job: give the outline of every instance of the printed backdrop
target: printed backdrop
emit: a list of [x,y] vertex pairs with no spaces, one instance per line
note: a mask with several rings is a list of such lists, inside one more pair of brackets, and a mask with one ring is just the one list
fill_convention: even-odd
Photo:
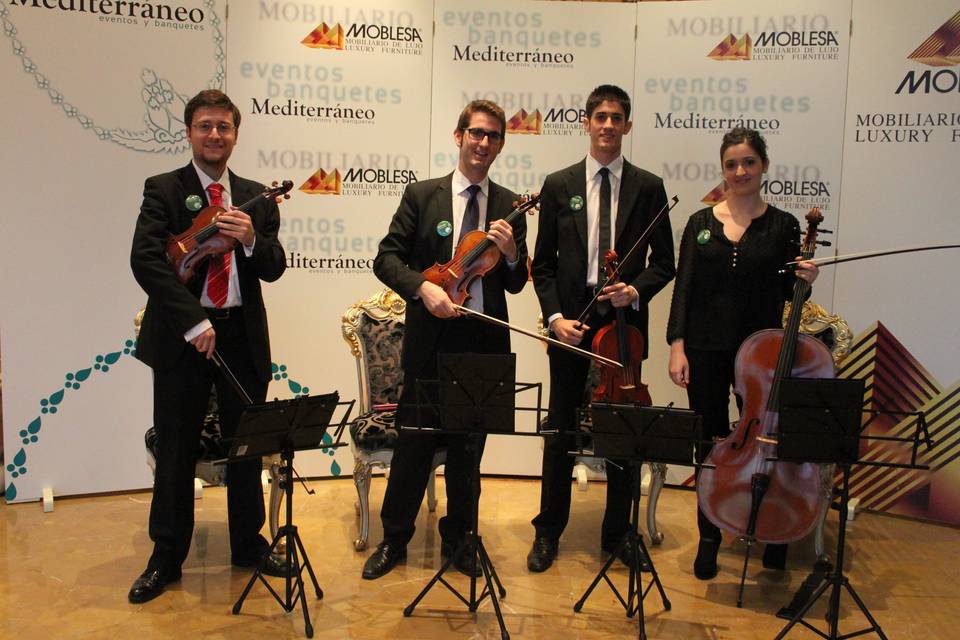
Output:
[[[957,240],[957,188],[948,171],[960,128],[956,119],[958,9],[947,0],[914,5],[860,0],[766,3],[755,0],[622,4],[441,0],[230,3],[229,29],[223,0],[177,0],[92,10],[21,2],[0,4],[5,52],[0,57],[5,84],[0,113],[7,126],[3,159],[7,201],[0,243],[0,336],[4,358],[5,480],[8,500],[36,500],[46,486],[61,496],[150,486],[141,436],[151,422],[149,370],[132,358],[133,316],[145,300],[129,272],[129,246],[144,177],[180,166],[190,159],[181,117],[184,101],[203,87],[224,87],[241,107],[244,121],[232,168],[262,181],[291,179],[296,189],[281,210],[288,272],[266,288],[275,368],[271,397],[339,390],[344,400],[356,397],[355,364],[340,336],[340,317],[347,306],[380,288],[369,266],[406,183],[450,172],[457,159],[451,133],[461,107],[475,97],[501,103],[510,120],[506,146],[490,175],[519,193],[538,190],[544,175],[583,158],[588,143],[579,126],[586,94],[602,81],[620,84],[634,96],[634,124],[624,150],[631,161],[665,177],[668,194],[681,197],[671,217],[677,239],[690,213],[722,197],[718,152],[720,133],[740,123],[764,130],[770,146],[771,168],[763,187],[768,200],[802,217],[814,203],[822,207],[836,244],[820,254]],[[958,479],[949,475],[960,364],[949,321],[958,309],[944,252],[825,268],[813,299],[849,320],[858,340],[856,375],[872,375],[873,403],[929,409],[931,430],[938,429],[937,472],[882,479],[896,489],[867,504],[940,520],[956,512]],[[687,402],[666,378],[667,350],[662,334],[671,298],[669,287],[651,305],[651,356],[643,371],[656,403]],[[482,467],[489,473],[539,474],[540,440],[491,439]],[[547,382],[544,347],[518,335],[518,380]],[[348,451],[302,455],[301,472],[312,476],[350,473]],[[533,329],[539,312],[532,286],[509,301],[512,321]],[[536,216],[532,216],[528,243],[535,245]]]

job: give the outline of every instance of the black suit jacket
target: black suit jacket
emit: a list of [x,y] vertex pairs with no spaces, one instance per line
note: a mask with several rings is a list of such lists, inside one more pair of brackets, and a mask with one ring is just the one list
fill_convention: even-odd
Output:
[[[542,187],[537,241],[532,267],[533,280],[545,321],[553,314],[560,313],[567,319],[577,319],[590,300],[586,293],[587,269],[586,160],[548,175]],[[675,275],[673,238],[669,218],[665,217],[657,226],[645,246],[640,247],[622,267],[622,280],[636,288],[639,295],[639,313],[627,313],[627,318],[647,336],[647,304]],[[618,255],[623,258],[667,201],[662,180],[653,174],[630,164],[625,159],[621,180],[614,243]],[[582,197],[583,207],[575,211],[570,206],[571,197]]]
[[[403,369],[410,371],[418,371],[428,359],[435,356],[434,349],[444,320],[434,317],[419,299],[413,299],[424,278],[421,272],[438,262],[443,263],[451,259],[454,247],[453,235],[441,236],[437,230],[438,223],[445,220],[452,224],[452,173],[443,177],[410,184],[405,190],[400,204],[392,220],[387,234],[380,243],[374,263],[374,273],[383,283],[398,293],[407,303],[402,359]],[[518,294],[527,281],[526,223],[522,215],[511,225],[518,252],[518,263],[512,271],[503,259],[495,269],[482,278],[484,311],[488,315],[507,321],[508,315],[505,291]],[[505,217],[512,209],[516,194],[490,181],[486,214],[487,223]],[[491,326],[502,339],[502,353],[510,352],[509,330]]]
[[[190,163],[181,169],[148,178],[145,182],[143,201],[135,230],[131,254],[131,266],[136,280],[149,296],[137,343],[136,357],[156,370],[163,370],[173,366],[186,348],[194,348],[184,340],[184,333],[208,317],[199,301],[206,272],[205,265],[186,285],[180,281],[166,257],[165,247],[168,236],[186,231],[197,213],[187,208],[185,199],[194,194],[207,201],[194,165]],[[284,251],[278,240],[279,212],[275,202],[261,199],[249,211],[256,235],[252,256],[248,258],[238,242],[235,252],[244,320],[252,356],[260,378],[265,381],[272,375],[267,321],[259,280],[273,281],[280,277],[286,266]],[[237,207],[260,194],[265,186],[229,173],[231,200]]]

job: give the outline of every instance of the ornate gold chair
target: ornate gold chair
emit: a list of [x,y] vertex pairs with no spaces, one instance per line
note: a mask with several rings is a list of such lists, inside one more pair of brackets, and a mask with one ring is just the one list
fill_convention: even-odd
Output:
[[[660,494],[665,482],[667,465],[660,463],[647,463],[646,468],[641,475],[641,493],[648,496],[646,512],[646,523],[649,536],[652,544],[661,544],[664,534],[658,530],[656,520],[656,509]],[[578,490],[585,492],[588,488],[588,479],[591,477],[604,478],[606,461],[602,458],[588,455],[575,456],[574,473],[577,479]],[[600,366],[595,364],[591,367],[585,387],[583,404],[580,411],[580,429],[589,432],[592,422],[589,407],[592,392],[599,379],[597,367]],[[546,337],[549,329],[544,326],[543,314],[538,314],[537,332]]]
[[[351,447],[355,462],[353,477],[358,495],[358,501],[355,506],[360,519],[359,537],[353,542],[357,552],[366,549],[369,535],[369,495],[372,472],[375,467],[389,471],[394,445],[399,434],[395,426],[395,406],[400,394],[403,378],[400,363],[406,303],[402,298],[390,289],[385,288],[366,299],[353,304],[344,314],[342,320],[342,334],[356,360],[358,381],[358,416],[350,423]],[[435,470],[445,462],[446,451],[441,449],[435,454],[427,490],[428,509],[432,512],[436,510]]]

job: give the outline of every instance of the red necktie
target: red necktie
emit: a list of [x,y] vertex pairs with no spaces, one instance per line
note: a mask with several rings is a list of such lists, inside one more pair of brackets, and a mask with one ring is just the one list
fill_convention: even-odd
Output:
[[[207,294],[215,307],[220,308],[227,302],[230,271],[230,252],[219,255],[216,255],[210,258],[207,274]],[[222,196],[223,186],[218,183],[213,183],[207,187],[211,206],[223,206],[223,200]]]

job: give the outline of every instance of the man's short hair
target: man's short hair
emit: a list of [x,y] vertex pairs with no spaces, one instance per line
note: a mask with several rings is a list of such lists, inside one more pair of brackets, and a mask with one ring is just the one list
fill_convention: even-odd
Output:
[[586,118],[591,118],[594,111],[603,101],[611,101],[619,103],[623,109],[625,116],[625,120],[629,121],[631,112],[631,103],[630,98],[624,90],[615,85],[605,84],[597,87],[590,93],[586,102]]
[[226,94],[219,90],[213,89],[208,89],[200,92],[192,98],[187,104],[184,111],[184,123],[189,128],[192,124],[192,117],[196,110],[202,107],[219,108],[225,109],[232,112],[235,128],[239,129],[241,117],[240,110],[230,99]]
[[477,112],[485,113],[496,119],[499,123],[501,128],[501,135],[506,134],[506,118],[503,109],[493,102],[488,100],[473,100],[464,107],[459,117],[457,127],[461,131],[468,127],[473,114]]

